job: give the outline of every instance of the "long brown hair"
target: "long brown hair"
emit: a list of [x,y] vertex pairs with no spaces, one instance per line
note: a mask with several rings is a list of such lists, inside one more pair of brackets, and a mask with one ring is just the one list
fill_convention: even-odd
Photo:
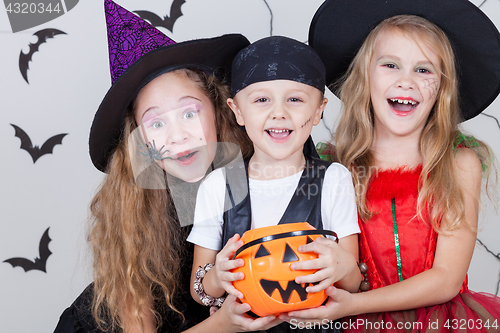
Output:
[[[181,312],[175,307],[172,301],[180,282],[178,278],[180,269],[179,260],[182,254],[182,235],[172,199],[168,190],[146,189],[137,185],[135,181],[128,149],[129,136],[137,126],[134,120],[134,111],[132,106],[126,115],[123,136],[108,165],[107,175],[90,205],[91,218],[89,238],[94,260],[94,291],[92,307],[92,313],[100,329],[112,331],[119,327],[123,329],[124,322],[123,317],[124,309],[141,324],[143,311],[152,311],[156,319],[157,325],[161,325],[160,315],[151,307],[152,301],[160,301],[182,316]],[[212,76],[200,70],[180,69],[175,72],[184,73],[200,87],[214,104],[217,137],[220,142],[230,142],[240,145],[243,156],[247,157],[252,154],[252,144],[245,132],[238,127],[234,115],[227,105],[226,100],[230,96],[228,87]],[[158,179],[159,182],[165,183],[165,179]]]
[[[417,204],[417,211],[420,216],[424,208],[428,210],[433,228],[438,231],[441,219],[446,220],[449,231],[458,228],[465,220],[464,199],[458,181],[454,158],[455,154],[454,140],[461,134],[457,126],[462,122],[458,99],[458,83],[453,50],[445,33],[436,25],[421,17],[410,15],[400,15],[386,19],[370,32],[343,78],[332,86],[332,90],[336,90],[343,103],[342,115],[337,127],[335,142],[336,156],[343,165],[350,169],[356,189],[358,211],[362,220],[367,220],[374,214],[367,208],[366,195],[373,169],[373,156],[370,149],[374,138],[374,118],[370,95],[369,74],[369,66],[378,36],[387,31],[397,31],[414,40],[424,53],[422,44],[437,52],[441,63],[433,65],[441,70],[441,81],[436,101],[421,135],[420,146],[423,157],[423,168],[420,178],[420,189]],[[488,173],[491,168],[491,151],[485,144],[478,140],[476,150]]]

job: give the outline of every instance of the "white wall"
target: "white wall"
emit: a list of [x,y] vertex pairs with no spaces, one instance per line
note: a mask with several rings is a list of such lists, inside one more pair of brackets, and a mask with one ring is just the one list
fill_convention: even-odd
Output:
[[[61,17],[37,27],[13,34],[5,11],[0,8],[0,113],[1,198],[0,267],[0,333],[37,332],[52,332],[62,312],[90,281],[90,268],[85,241],[85,226],[89,202],[103,176],[93,167],[88,156],[88,133],[95,111],[110,85],[106,30],[102,0],[79,1],[75,8]],[[164,28],[160,29],[177,41],[236,32],[244,34],[252,41],[270,35],[271,27],[274,35],[285,35],[306,42],[310,19],[323,0],[267,0],[270,11],[263,0],[188,0],[182,7],[183,15],[176,21],[172,33]],[[470,286],[472,290],[495,293],[500,273],[500,261],[478,244],[470,270]],[[36,270],[26,272],[20,267],[14,268],[3,260],[15,257],[36,258],[41,235],[49,228],[51,255],[47,262],[47,273]],[[56,145],[52,154],[42,156],[34,164],[27,151],[20,149],[20,139],[14,136],[14,129],[10,124],[16,124],[28,134],[34,145],[40,145],[53,135],[67,133],[60,145]],[[466,129],[491,145],[500,159],[500,128],[494,119],[481,115],[463,125]],[[500,253],[500,223],[497,213],[487,206],[481,219],[481,231],[478,237],[495,254]],[[29,65],[28,77],[29,85],[21,76],[19,68],[19,53],[28,53],[28,44],[36,42],[35,32],[47,28],[63,30],[67,35],[58,35],[41,45]],[[171,0],[117,0],[119,4],[130,10],[149,10],[161,15],[169,14]],[[324,120],[313,132],[315,141],[326,140],[330,137],[326,126],[331,128],[338,109],[338,100],[329,93],[330,102]],[[500,28],[500,1],[488,0],[481,7]],[[500,119],[500,103],[498,98],[485,112]],[[484,0],[474,0],[477,6]]]

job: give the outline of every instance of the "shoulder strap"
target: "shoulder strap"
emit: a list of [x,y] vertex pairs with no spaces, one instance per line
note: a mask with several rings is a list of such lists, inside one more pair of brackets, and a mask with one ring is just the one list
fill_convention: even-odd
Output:
[[[323,182],[326,171],[331,162],[323,161],[319,159],[306,156],[306,166],[304,170],[290,202],[279,223],[308,222],[317,229],[323,229],[321,214],[321,195]],[[251,227],[251,202],[248,188],[248,159],[244,164],[246,177],[242,177],[241,166],[231,168],[225,167],[226,181],[226,186],[225,209],[223,216],[223,233],[222,231],[223,246],[237,232],[240,236]]]
[[324,161],[316,158],[306,157],[306,166],[302,174],[301,178],[292,198],[279,223],[279,224],[301,222],[307,222],[317,229],[323,229],[323,226],[321,216],[321,196],[324,177],[327,169],[331,162]]
[[224,204],[222,235],[222,243],[223,247],[231,237],[237,233],[241,236],[245,231],[250,229],[251,225],[251,211],[248,178],[248,166],[249,160],[245,160],[244,163],[240,162],[233,166],[229,165],[224,168],[226,181],[226,192]]

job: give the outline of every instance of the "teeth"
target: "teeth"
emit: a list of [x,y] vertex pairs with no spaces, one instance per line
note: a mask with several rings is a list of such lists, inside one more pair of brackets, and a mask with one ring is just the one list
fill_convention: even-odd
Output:
[[269,132],[280,133],[284,132],[288,132],[288,130],[283,130],[272,129],[268,130]]
[[412,100],[408,100],[394,99],[389,99],[393,102],[396,102],[402,104],[409,104],[413,105],[417,104],[417,102]]

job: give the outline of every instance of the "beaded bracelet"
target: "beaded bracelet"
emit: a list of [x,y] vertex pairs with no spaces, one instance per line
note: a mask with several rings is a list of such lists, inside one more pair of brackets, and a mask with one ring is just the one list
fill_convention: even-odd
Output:
[[368,273],[368,267],[366,263],[359,263],[358,266],[362,275],[363,275],[363,279],[360,284],[359,290],[362,292],[368,291],[370,287],[370,284],[368,280],[368,276],[367,271]]
[[206,294],[203,287],[202,281],[207,272],[214,266],[214,263],[209,263],[204,265],[204,267],[199,266],[198,270],[196,271],[193,288],[196,293],[202,302],[206,306],[214,306],[221,307],[225,299],[224,296],[216,298]]

